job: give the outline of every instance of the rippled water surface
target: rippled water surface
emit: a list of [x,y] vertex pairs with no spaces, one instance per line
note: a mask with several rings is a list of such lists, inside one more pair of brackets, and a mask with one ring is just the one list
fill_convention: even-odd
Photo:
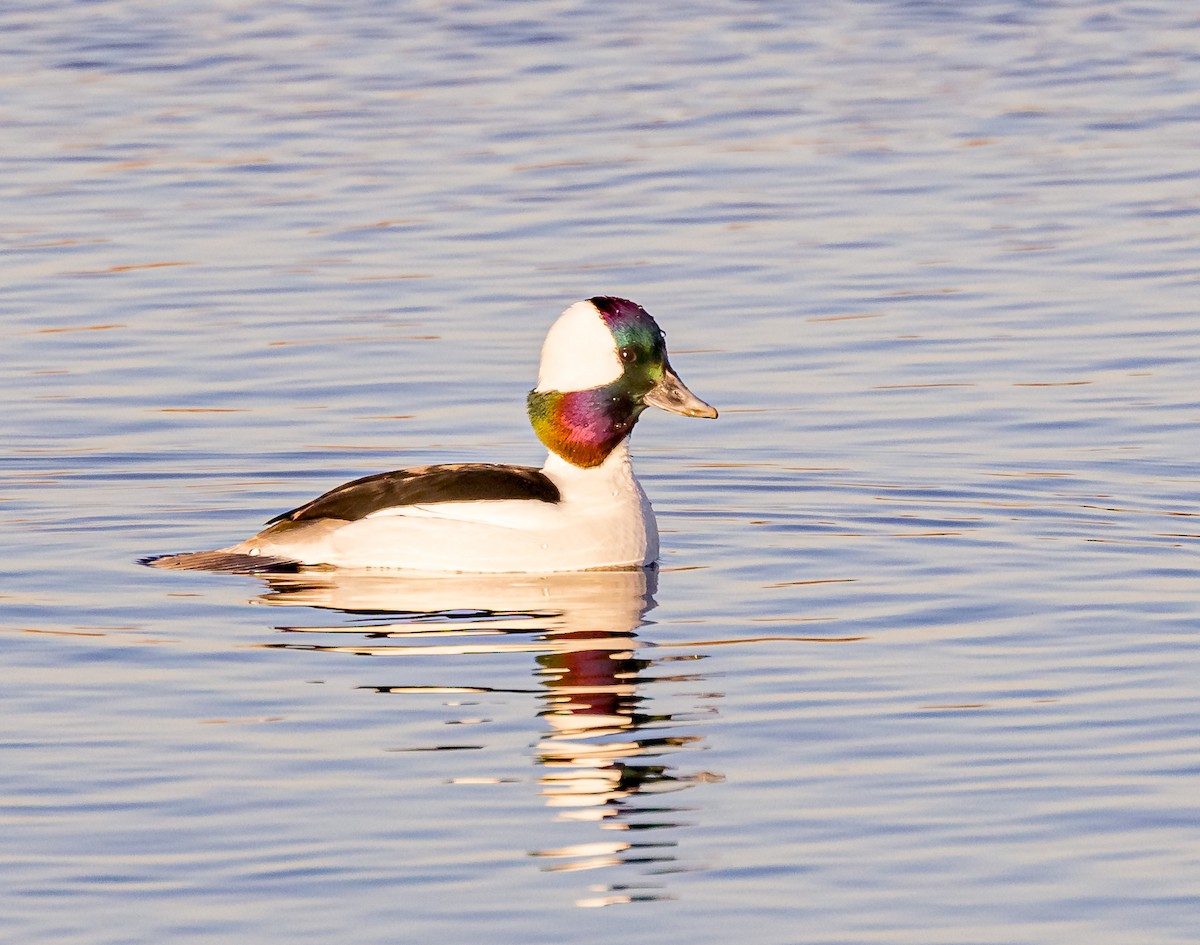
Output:
[[[1200,164],[1200,19],[1188,4],[835,2],[654,4],[17,2],[1,9],[0,316],[3,320],[0,632],[0,940],[17,943],[314,942],[582,943],[632,934],[653,942],[856,943],[1194,943],[1200,935]],[[637,466],[664,531],[660,572],[469,580],[303,575],[271,578],[149,571],[138,556],[223,545],[341,480],[400,466],[459,460],[541,461],[522,409],[544,330],[567,303],[599,293],[636,298],[664,324],[679,373],[723,414],[716,423],[647,414],[633,439]]]

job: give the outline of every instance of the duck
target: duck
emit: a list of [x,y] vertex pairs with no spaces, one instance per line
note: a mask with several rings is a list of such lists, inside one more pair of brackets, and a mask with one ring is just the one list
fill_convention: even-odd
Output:
[[663,330],[643,307],[625,298],[598,296],[571,304],[552,324],[543,342],[536,385],[527,396],[527,414],[534,432],[548,452],[542,467],[489,463],[431,465],[369,475],[338,486],[304,504],[275,516],[255,536],[222,549],[147,557],[141,561],[156,568],[264,573],[294,572],[309,569],[380,570],[440,574],[548,573],[654,567],[661,549],[654,511],[632,468],[628,441],[640,416],[650,406],[685,417],[716,418],[719,412],[688,389],[670,364]]

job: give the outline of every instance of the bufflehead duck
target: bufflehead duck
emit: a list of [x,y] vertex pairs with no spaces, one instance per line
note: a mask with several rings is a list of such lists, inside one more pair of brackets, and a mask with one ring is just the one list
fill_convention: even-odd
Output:
[[642,567],[654,563],[660,548],[653,509],[632,471],[627,438],[647,405],[685,416],[715,418],[718,412],[691,392],[670,367],[662,330],[642,307],[625,299],[601,296],[570,305],[551,327],[543,345],[537,384],[526,400],[532,428],[550,452],[542,468],[480,463],[428,466],[378,474],[351,481],[268,521],[268,527],[250,539],[227,548],[143,559],[159,568],[266,572],[315,567],[468,573],[553,572]]

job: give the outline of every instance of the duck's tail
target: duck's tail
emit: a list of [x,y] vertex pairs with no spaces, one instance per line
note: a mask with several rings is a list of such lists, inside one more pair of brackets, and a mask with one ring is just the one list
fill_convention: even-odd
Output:
[[261,555],[255,555],[224,549],[219,550],[171,554],[141,558],[139,563],[156,568],[174,570],[203,570],[219,572],[250,574],[273,573],[297,573],[304,566],[299,562],[290,558]]

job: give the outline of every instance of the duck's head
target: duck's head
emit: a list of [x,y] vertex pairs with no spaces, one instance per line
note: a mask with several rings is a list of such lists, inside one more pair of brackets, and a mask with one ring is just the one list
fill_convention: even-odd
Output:
[[634,302],[612,297],[597,297],[571,305],[552,326],[543,345],[537,386],[528,395],[528,415],[538,438],[553,452],[578,467],[598,466],[631,432],[640,414],[650,405],[685,416],[715,418],[718,411],[691,393],[670,366],[663,333],[650,314]]

